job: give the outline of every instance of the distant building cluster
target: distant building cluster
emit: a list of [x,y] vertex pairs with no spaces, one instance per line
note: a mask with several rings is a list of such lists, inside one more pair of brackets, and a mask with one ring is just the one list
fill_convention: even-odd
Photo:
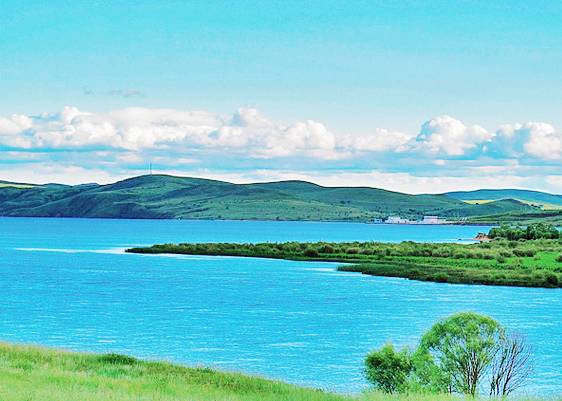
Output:
[[451,223],[444,218],[437,216],[429,216],[425,216],[420,220],[412,220],[400,217],[401,216],[389,216],[386,220],[378,219],[374,219],[372,223],[379,224],[383,223],[386,224],[408,224],[429,225],[433,225],[446,224]]

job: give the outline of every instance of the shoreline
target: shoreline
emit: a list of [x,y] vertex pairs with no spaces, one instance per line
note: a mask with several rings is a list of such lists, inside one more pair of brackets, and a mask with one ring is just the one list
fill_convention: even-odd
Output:
[[499,224],[498,222],[492,223],[473,222],[457,223],[435,224],[399,223],[374,223],[364,220],[334,220],[328,219],[324,220],[292,219],[243,219],[221,218],[184,218],[162,217],[119,217],[83,216],[22,216],[0,215],[0,219],[4,218],[9,219],[31,219],[35,218],[42,219],[81,219],[86,220],[90,219],[111,220],[132,220],[163,221],[167,220],[172,221],[222,221],[245,222],[289,222],[312,223],[344,223],[363,224],[379,226],[467,226],[495,226]]
[[[161,360],[148,360],[119,353],[78,352],[35,344],[0,341],[0,398],[7,400],[76,400],[103,401],[110,399],[126,401],[157,399],[161,401],[175,401],[179,400],[202,401],[228,400],[235,401],[357,401],[459,401],[462,397],[454,394],[430,393],[388,394],[370,388],[358,393],[339,393],[311,386],[306,386],[289,383],[282,380],[234,371],[224,371],[202,366],[193,366]],[[556,400],[548,393],[545,397],[532,395],[532,400]],[[522,400],[521,395],[516,394],[506,400]]]
[[[227,399],[235,401],[279,401],[289,399],[297,401],[355,401],[359,395],[345,395],[312,387],[300,386],[275,379],[233,371],[224,371],[202,366],[192,366],[160,360],[147,360],[126,355],[127,354],[79,352],[33,344],[15,343],[0,341],[0,398],[17,400],[44,399],[45,394],[50,394],[48,399],[67,400],[101,400],[113,399],[124,400],[153,399],[175,401],[181,399],[197,401],[209,401],[217,399]],[[29,396],[36,393],[37,398]],[[427,401],[433,400],[428,396]]]

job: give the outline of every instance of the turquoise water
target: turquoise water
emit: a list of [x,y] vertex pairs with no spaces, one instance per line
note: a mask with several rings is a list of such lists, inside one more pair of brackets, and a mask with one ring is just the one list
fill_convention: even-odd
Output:
[[366,276],[335,271],[335,264],[256,259],[124,254],[121,250],[128,246],[167,242],[323,240],[363,240],[396,241],[403,240],[448,241],[470,238],[487,227],[445,226],[396,226],[341,223],[111,220],[0,218],[0,340],[35,343],[75,350],[103,352],[114,351],[144,357],[253,373],[297,383],[345,392],[360,391],[365,385],[361,373],[363,356],[371,349],[391,340],[400,345],[415,345],[419,337],[437,319],[462,310],[472,310],[489,314],[525,335],[534,348],[536,365],[529,391],[554,394],[562,393],[562,290],[438,284]]

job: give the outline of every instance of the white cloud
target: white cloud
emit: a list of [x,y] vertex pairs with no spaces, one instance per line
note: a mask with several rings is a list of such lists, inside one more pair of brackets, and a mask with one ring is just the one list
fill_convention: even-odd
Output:
[[411,135],[400,132],[392,131],[382,128],[377,128],[372,135],[362,136],[348,136],[344,142],[345,146],[350,149],[362,152],[403,152],[408,150],[407,144],[412,140],[413,136]]
[[467,126],[460,121],[447,115],[443,115],[429,120],[423,124],[419,133],[415,140],[417,146],[422,149],[436,155],[440,154],[450,156],[460,156],[464,155],[468,152],[474,150],[480,145],[491,140],[493,135],[482,127],[477,125]]
[[[559,186],[562,170],[554,168],[562,159],[562,133],[549,124],[537,122],[503,125],[494,132],[477,125],[468,125],[447,115],[435,117],[423,123],[418,133],[407,133],[379,128],[363,135],[333,132],[321,122],[306,120],[285,124],[274,122],[252,108],[243,108],[228,116],[204,111],[187,111],[170,109],[129,108],[103,113],[86,112],[74,107],[65,107],[62,111],[31,116],[17,115],[0,118],[0,178],[38,181],[41,174],[50,177],[49,181],[78,182],[87,176],[87,181],[103,181],[147,172],[148,163],[153,163],[155,171],[184,174],[230,174],[255,177],[261,170],[270,179],[286,177],[298,178],[297,169],[303,171],[300,176],[327,184],[376,186],[412,192],[425,192],[488,186],[512,186],[539,183],[542,188],[561,193]],[[73,175],[64,179],[66,173]]]
[[528,132],[529,140],[525,143],[524,148],[527,153],[538,158],[550,160],[557,160],[562,159],[562,132],[556,132],[552,125],[544,123],[527,123],[521,129]]
[[525,124],[503,125],[494,134],[478,125],[468,126],[458,120],[446,115],[435,117],[423,123],[417,135],[377,128],[367,135],[338,135],[332,132],[322,123],[310,120],[299,121],[288,125],[274,123],[253,108],[240,109],[230,117],[203,111],[185,111],[170,109],[127,108],[105,113],[84,112],[74,107],[65,107],[61,112],[34,116],[15,115],[8,118],[0,117],[0,145],[17,149],[113,149],[137,152],[149,149],[160,149],[175,153],[190,153],[198,151],[227,151],[240,156],[262,159],[269,159],[298,156],[330,160],[354,157],[358,154],[388,152],[410,154],[425,153],[427,157],[437,157],[441,160],[463,156],[477,157],[486,153],[498,157],[516,157],[522,154],[538,159],[555,160],[562,158],[562,134],[546,123],[529,122]]
[[[286,126],[275,124],[253,109],[241,109],[229,118],[206,112],[194,112],[163,109],[128,108],[104,114],[83,112],[73,107],[66,107],[59,113],[42,115],[27,118],[24,124],[16,118],[0,120],[0,144],[16,148],[55,149],[105,148],[138,151],[145,149],[168,149],[172,151],[188,151],[197,149],[233,150],[260,158],[271,158],[291,156],[301,154],[322,158],[331,158],[336,150],[335,136],[323,124],[309,120]],[[18,116],[21,121],[25,116]]]
[[29,117],[22,115],[13,115],[9,118],[0,117],[0,145],[4,144],[11,147],[18,148],[29,148],[31,144],[22,134],[22,132],[32,127],[32,122]]

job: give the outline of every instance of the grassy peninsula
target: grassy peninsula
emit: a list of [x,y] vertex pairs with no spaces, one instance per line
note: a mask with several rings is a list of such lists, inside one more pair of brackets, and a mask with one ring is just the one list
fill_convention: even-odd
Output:
[[206,368],[190,368],[163,362],[149,362],[122,355],[108,354],[103,355],[74,353],[29,346],[0,343],[0,400],[5,401],[129,401],[149,400],[166,401],[188,400],[193,401],[385,401],[450,401],[459,399],[450,395],[428,394],[402,394],[390,395],[379,392],[369,392],[355,397],[341,395],[236,373],[225,373]]
[[153,254],[170,253],[177,254],[233,256],[275,258],[293,260],[324,261],[347,263],[337,268],[342,271],[358,272],[376,276],[400,277],[415,280],[470,284],[557,288],[562,287],[562,239],[514,240],[499,239],[494,241],[472,244],[420,243],[409,242],[395,243],[360,242],[331,243],[327,242],[301,243],[296,242],[274,243],[242,244],[233,243],[163,244],[146,247],[127,249],[133,253]]

